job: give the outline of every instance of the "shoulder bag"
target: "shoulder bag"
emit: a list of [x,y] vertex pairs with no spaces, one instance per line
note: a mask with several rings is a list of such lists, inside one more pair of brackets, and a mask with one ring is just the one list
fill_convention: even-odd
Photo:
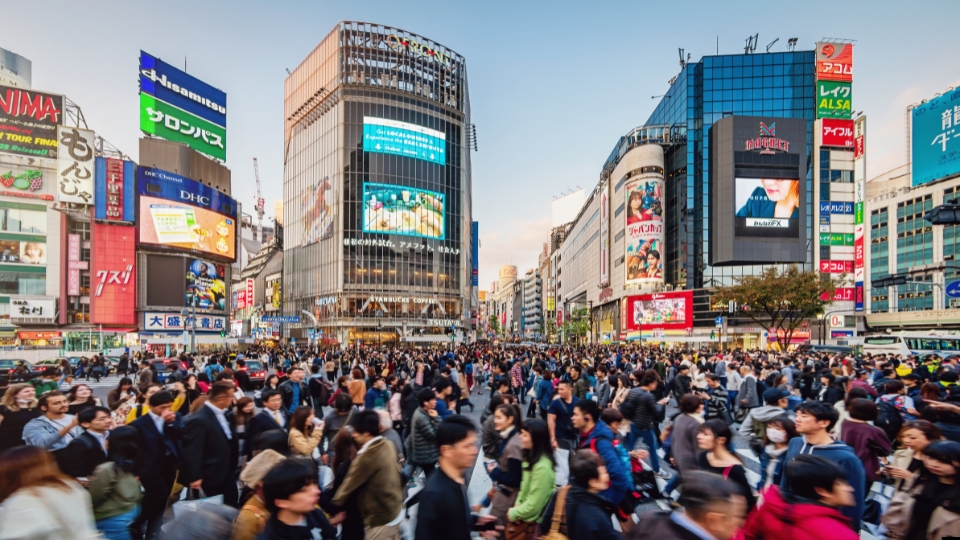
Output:
[[551,526],[548,532],[540,536],[540,540],[568,540],[567,536],[560,531],[562,527],[565,531],[566,526],[565,521],[565,506],[566,498],[571,486],[565,486],[559,490],[556,496],[556,501],[552,519]]

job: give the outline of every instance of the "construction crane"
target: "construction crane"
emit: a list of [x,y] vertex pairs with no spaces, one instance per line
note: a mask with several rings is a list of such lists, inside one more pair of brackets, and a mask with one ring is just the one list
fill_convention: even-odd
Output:
[[253,161],[255,173],[256,189],[256,201],[255,208],[258,218],[258,229],[261,243],[263,240],[263,226],[262,224],[265,211],[265,202],[261,192],[261,185],[259,177],[258,165],[257,158],[254,156]]

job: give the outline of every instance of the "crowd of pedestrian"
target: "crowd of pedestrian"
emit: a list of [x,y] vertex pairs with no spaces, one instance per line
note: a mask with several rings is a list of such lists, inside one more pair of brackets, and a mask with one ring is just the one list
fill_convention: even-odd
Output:
[[[480,343],[448,349],[355,348],[347,351],[254,348],[239,354],[180,355],[162,364],[147,356],[123,359],[120,369],[106,371],[103,357],[10,384],[0,400],[0,539],[271,538],[398,540],[468,539],[474,534],[509,539],[704,539],[857,538],[862,530],[877,537],[918,540],[960,535],[960,392],[957,357],[898,357],[804,352],[669,350],[639,346],[533,347]],[[80,376],[104,377],[116,370],[117,385],[101,403]],[[474,393],[490,395],[478,422],[460,414]],[[491,489],[476,500],[467,488],[485,474]],[[247,367],[254,360],[269,370],[258,389]]]

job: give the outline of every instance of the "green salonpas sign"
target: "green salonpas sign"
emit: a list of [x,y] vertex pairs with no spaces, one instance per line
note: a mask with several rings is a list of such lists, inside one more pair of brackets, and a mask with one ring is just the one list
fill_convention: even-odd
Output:
[[221,160],[226,161],[226,129],[190,113],[161,101],[150,95],[140,92],[140,129],[145,133],[176,142],[184,143],[197,151]]

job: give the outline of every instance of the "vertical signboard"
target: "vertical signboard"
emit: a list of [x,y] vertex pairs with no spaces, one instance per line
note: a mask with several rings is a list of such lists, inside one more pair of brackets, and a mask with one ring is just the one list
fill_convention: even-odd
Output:
[[663,177],[661,173],[656,175],[643,174],[643,178],[626,182],[625,191],[626,210],[624,214],[625,224],[625,286],[663,283],[663,267],[662,258],[664,237],[662,196],[663,192]]
[[912,114],[912,187],[960,174],[960,89],[955,89],[935,98],[913,109]]
[[825,146],[849,148],[853,147],[854,136],[853,135],[854,122],[851,120],[822,118],[821,123],[821,146]]
[[0,153],[49,159],[57,159],[58,155],[57,147],[58,135],[57,130],[62,121],[63,111],[63,96],[39,92],[16,87],[0,85]]
[[135,219],[134,197],[135,165],[132,161],[127,161],[110,158],[97,157],[94,198],[95,204],[95,219],[109,221],[133,223]]
[[247,307],[254,307],[255,303],[254,286],[254,280],[248,278],[246,281],[246,289]]
[[609,269],[609,181],[607,181],[601,190],[600,211],[600,286],[604,287],[608,286],[610,282]]
[[854,189],[855,193],[854,210],[854,224],[855,228],[854,239],[854,251],[855,311],[860,312],[864,311],[865,249],[865,186],[866,182],[865,159],[865,142],[866,116],[859,116],[854,123]]
[[818,42],[816,46],[817,62],[816,80],[842,81],[849,82],[853,81],[853,44],[849,43],[829,42]]
[[473,287],[478,287],[478,272],[479,252],[478,221],[473,221],[471,227],[471,237],[472,241],[471,258],[471,282]]
[[91,277],[91,320],[92,324],[115,325],[136,324],[136,274],[135,270],[136,258],[136,228],[132,226],[106,224],[94,221],[91,225],[92,229],[92,240],[91,251],[93,255]]
[[58,161],[58,202],[85,205],[94,204],[95,145],[95,137],[93,131],[64,126],[59,126],[57,131],[59,144]]
[[69,234],[68,239],[68,296],[80,296],[80,270],[79,265],[75,264],[80,262],[81,252],[81,247],[80,236],[76,234]]

